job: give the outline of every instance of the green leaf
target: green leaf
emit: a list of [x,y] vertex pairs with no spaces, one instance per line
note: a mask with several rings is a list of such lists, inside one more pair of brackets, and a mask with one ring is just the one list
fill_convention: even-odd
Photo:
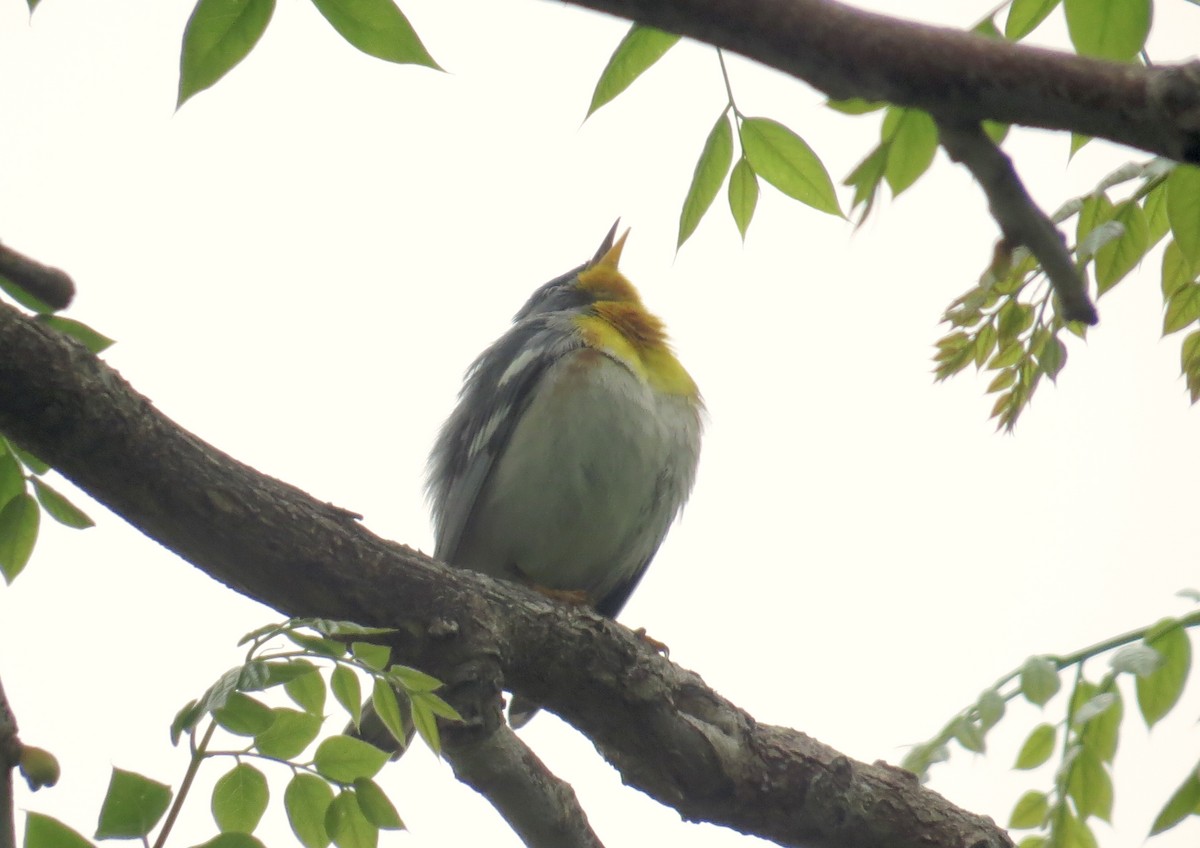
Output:
[[1186,286],[1172,294],[1167,303],[1163,321],[1163,336],[1168,335],[1185,328],[1200,318],[1200,284],[1193,283]]
[[1167,243],[1163,253],[1161,277],[1161,288],[1164,301],[1170,298],[1173,294],[1196,280],[1200,269],[1194,266],[1186,260],[1177,242],[1173,239]]
[[98,354],[115,344],[114,340],[100,333],[82,322],[56,315],[41,315],[38,319],[41,323],[75,339],[80,342],[93,354]]
[[25,827],[23,844],[24,848],[94,848],[94,844],[74,830],[54,818],[34,812],[26,812]]
[[25,492],[25,475],[20,463],[14,455],[7,450],[0,450],[0,507],[2,507],[15,497]]
[[1080,54],[1123,62],[1132,60],[1143,47],[1150,29],[1152,5],[1151,0],[1064,0],[1068,30],[1072,43]]
[[757,176],[748,160],[743,155],[734,166],[730,178],[728,189],[728,196],[731,212],[743,240],[744,241],[756,207],[759,191]]
[[1085,253],[1084,246],[1087,237],[1096,227],[1112,218],[1115,212],[1115,207],[1104,193],[1091,194],[1084,199],[1079,211],[1076,226],[1077,253],[1081,262],[1095,253],[1095,247]]
[[288,681],[284,686],[285,690],[294,702],[307,712],[316,715],[322,715],[326,697],[326,688],[324,680],[314,666],[309,672],[298,676]]
[[250,660],[237,670],[235,686],[238,691],[256,691],[268,688],[283,680],[273,674],[275,667],[288,664],[284,663],[270,663],[260,660]]
[[1142,204],[1148,225],[1150,246],[1156,245],[1170,230],[1169,219],[1167,209],[1167,191],[1166,182],[1163,181],[1149,191],[1143,199]]
[[211,808],[214,819],[222,832],[235,832],[250,833],[254,831],[267,807],[269,799],[269,792],[265,776],[257,769],[247,763],[239,763],[217,780],[212,793]]
[[442,687],[443,683],[437,678],[413,668],[401,665],[394,665],[387,671],[387,676],[409,693],[424,692],[433,692]]
[[976,706],[980,724],[986,730],[994,726],[1003,718],[1006,708],[1005,700],[996,689],[990,689],[981,694]]
[[440,70],[403,13],[391,0],[313,0],[314,5],[345,40],[366,54],[391,62],[420,65]]
[[284,635],[295,644],[304,649],[322,656],[337,658],[342,656],[347,652],[347,647],[343,642],[313,635],[289,630]]
[[50,470],[51,466],[14,444],[9,443],[9,447],[20,462],[22,462],[34,475],[41,475]]
[[38,501],[47,514],[63,525],[76,529],[84,529],[94,526],[94,521],[65,497],[43,480],[35,477],[32,481]]
[[915,182],[931,165],[938,146],[938,134],[936,125],[929,114],[920,110],[889,107],[882,124],[882,137],[889,145],[885,176],[894,196],[898,196]]
[[1060,685],[1056,664],[1049,658],[1042,656],[1029,657],[1020,672],[1020,684],[1022,694],[1032,703],[1039,706],[1043,706],[1058,692]]
[[359,777],[371,778],[382,768],[389,758],[389,754],[361,740],[343,735],[336,735],[323,740],[316,750],[313,763],[318,772],[327,779],[341,783],[350,783]]
[[981,754],[985,752],[986,747],[984,735],[979,725],[961,717],[954,723],[953,732],[954,739],[966,750]]
[[1152,727],[1174,707],[1182,693],[1190,669],[1191,647],[1187,632],[1177,621],[1167,620],[1160,623],[1147,634],[1146,643],[1160,653],[1162,662],[1157,669],[1136,679],[1136,691],[1139,707],[1148,727]]
[[387,665],[390,658],[391,650],[388,646],[365,642],[354,642],[351,646],[351,651],[354,657],[370,668],[382,671]]
[[219,834],[211,839],[194,848],[265,848],[264,844],[251,834],[238,832],[229,832]]
[[357,728],[361,720],[362,695],[360,682],[354,671],[343,665],[338,665],[331,674],[331,688],[336,700],[346,709]]
[[831,180],[823,164],[803,139],[778,122],[764,118],[747,118],[742,122],[740,135],[745,155],[758,175],[787,195],[820,211],[843,217]]
[[1156,817],[1150,831],[1150,836],[1157,835],[1174,827],[1189,816],[1200,813],[1200,778],[1195,767],[1183,782],[1175,791]]
[[1096,838],[1085,822],[1069,814],[1065,814],[1058,819],[1059,826],[1056,834],[1058,838],[1055,844],[1059,848],[1098,848]]
[[708,136],[694,170],[693,177],[680,213],[677,247],[681,246],[692,234],[715,198],[730,169],[733,152],[732,127],[727,113],[723,113],[714,125]]
[[272,710],[275,717],[273,722],[267,730],[255,736],[255,745],[261,754],[282,759],[289,760],[297,756],[307,748],[319,733],[322,722],[321,717],[287,708],[276,708]]
[[172,745],[177,745],[183,733],[191,731],[205,713],[200,701],[193,699],[186,704],[175,716],[170,727],[170,737]]
[[1084,701],[1081,706],[1073,710],[1069,720],[1075,725],[1082,725],[1087,723],[1111,709],[1119,702],[1118,694],[1114,691],[1107,691],[1093,696]]
[[1036,726],[1026,739],[1018,754],[1014,765],[1015,769],[1027,770],[1035,768],[1045,763],[1050,757],[1054,750],[1057,738],[1057,732],[1055,727],[1049,724],[1044,723]]
[[1013,385],[1016,380],[1017,374],[1016,369],[1006,368],[998,373],[988,386],[986,390],[988,394],[993,393],[1007,389]]
[[353,790],[343,790],[332,802],[326,811],[325,828],[338,848],[376,848],[378,837],[378,828],[369,822],[364,815]]
[[395,628],[360,625],[354,622],[328,619],[315,618],[298,620],[314,628],[325,636],[342,638],[353,636],[380,635],[395,632]]
[[324,848],[330,843],[330,838],[325,828],[326,813],[333,799],[333,791],[326,781],[312,774],[297,773],[289,783],[284,793],[284,804],[292,830],[304,848]]
[[1059,0],[1013,0],[1006,21],[1004,33],[1005,37],[1014,41],[1020,40],[1031,32],[1058,6]]
[[405,727],[396,693],[390,684],[380,678],[376,678],[373,684],[372,703],[376,713],[403,750],[408,742],[408,735]]
[[0,289],[20,305],[36,313],[47,314],[55,311],[53,307],[28,292],[20,285],[10,280],[4,276],[0,274]]
[[1161,665],[1162,659],[1160,653],[1144,643],[1138,643],[1124,646],[1114,654],[1110,663],[1115,671],[1123,673],[1131,673],[1139,676],[1149,674]]
[[880,101],[871,101],[860,98],[849,98],[840,100],[828,99],[825,104],[829,108],[843,114],[854,116],[870,113],[882,109],[886,104]]
[[275,721],[276,714],[268,705],[240,692],[231,692],[224,706],[214,711],[214,718],[221,727],[233,734],[244,736],[256,736],[267,731]]
[[661,58],[679,40],[679,36],[635,23],[617,46],[598,79],[587,113],[588,117],[622,92],[639,76]]
[[974,345],[974,359],[977,369],[982,367],[996,347],[998,336],[994,324],[989,321],[979,329]]
[[1095,258],[1095,265],[1098,295],[1103,295],[1139,264],[1149,246],[1149,229],[1143,209],[1134,201],[1125,201],[1117,207],[1112,220],[1122,225],[1124,229],[1122,235],[1097,250]]
[[414,692],[410,694],[410,701],[420,702],[428,708],[434,715],[453,721],[461,722],[463,720],[456,710],[440,697],[434,694],[426,692]]
[[411,715],[415,729],[428,746],[436,755],[440,756],[440,733],[437,726],[435,714],[428,703],[418,694],[413,694],[410,699]]
[[1001,345],[1015,338],[1026,330],[1032,325],[1034,318],[1034,313],[1031,305],[1022,303],[1010,298],[998,312],[997,329],[998,340]]
[[1056,337],[1050,338],[1038,359],[1039,368],[1054,382],[1067,361],[1067,352],[1065,344]]
[[259,40],[271,19],[275,6],[274,0],[198,0],[186,26],[182,45],[177,108],[198,92],[212,86],[247,55]]
[[366,819],[380,829],[404,829],[404,824],[391,801],[379,786],[371,780],[364,778],[354,780],[354,786],[359,806]]
[[10,499],[0,510],[0,570],[7,584],[11,584],[25,567],[31,555],[36,542],[40,520],[40,512],[36,501],[30,494],[22,493]]
[[283,683],[286,691],[289,684],[299,679],[316,674],[319,678],[317,666],[305,659],[290,659],[286,661],[269,661],[262,664],[266,672],[266,680],[260,688],[268,688]]
[[1047,796],[1041,792],[1030,790],[1023,794],[1016,804],[1010,816],[1008,827],[1015,829],[1029,829],[1041,827],[1045,823],[1049,809]]
[[115,838],[138,838],[146,836],[166,811],[172,796],[170,787],[136,773],[114,768],[103,803],[95,836],[100,839]]
[[[1105,763],[1112,763],[1118,747],[1120,729],[1124,713],[1124,708],[1120,690],[1110,683],[1106,691],[1090,699],[1077,710],[1073,719],[1077,725],[1083,725],[1081,730],[1077,731],[1084,747]],[[1099,713],[1095,711],[1100,702],[1111,696],[1106,706],[1100,706]]]
[[1189,334],[1184,340],[1181,346],[1181,370],[1185,375],[1200,368],[1200,329]]
[[1173,235],[1190,267],[1200,267],[1200,169],[1190,165],[1179,165],[1166,177],[1167,195],[1167,213]]
[[1074,802],[1077,813],[1083,819],[1094,816],[1106,821],[1110,821],[1113,802],[1113,788],[1111,778],[1101,760],[1088,750],[1082,749],[1071,763],[1067,789],[1069,796]]

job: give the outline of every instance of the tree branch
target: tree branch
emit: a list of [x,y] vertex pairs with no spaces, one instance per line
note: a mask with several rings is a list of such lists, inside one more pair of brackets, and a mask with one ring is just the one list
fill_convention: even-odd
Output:
[[0,243],[0,275],[43,304],[57,310],[65,309],[72,302],[75,292],[74,283],[65,272],[42,264]]
[[15,814],[13,788],[13,772],[19,765],[21,745],[18,736],[17,722],[5,695],[2,684],[0,684],[0,848],[16,848],[15,825]]
[[395,657],[455,684],[494,664],[506,686],[554,711],[588,736],[628,782],[694,821],[709,821],[789,845],[823,848],[962,846],[1002,848],[1013,843],[990,820],[956,808],[903,770],[853,761],[802,733],[760,723],[709,688],[698,676],[663,659],[627,628],[582,609],[559,606],[521,587],[439,564],[404,546],[382,540],[351,520],[345,513],[240,463],[175,425],[80,344],[0,303],[0,429],[135,526],[227,586],[289,615],[339,618],[397,628]]
[[1037,206],[1027,192],[1008,157],[989,138],[978,123],[960,124],[938,119],[939,140],[951,158],[967,167],[985,192],[991,213],[1001,228],[1004,238],[1012,248],[1023,244],[1039,260],[1061,304],[1061,314],[1064,319],[1095,325],[1098,320],[1096,310],[1088,296],[1085,282],[1070,255],[1064,237],[1047,215]]
[[1185,162],[1200,163],[1200,62],[1150,67],[1102,61],[855,10],[832,0],[564,0],[569,3],[627,18],[728,49],[801,79],[835,99],[858,97],[922,109],[962,124],[987,119],[1033,127],[1072,131],[1113,141]]

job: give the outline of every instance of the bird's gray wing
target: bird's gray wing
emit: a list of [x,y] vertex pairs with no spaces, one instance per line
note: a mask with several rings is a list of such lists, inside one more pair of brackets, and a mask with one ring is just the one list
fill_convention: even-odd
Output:
[[545,372],[564,355],[583,346],[568,317],[560,314],[537,314],[516,323],[472,364],[466,376],[458,404],[440,432],[429,459],[427,489],[435,525],[435,558],[454,564],[458,546],[480,493]]

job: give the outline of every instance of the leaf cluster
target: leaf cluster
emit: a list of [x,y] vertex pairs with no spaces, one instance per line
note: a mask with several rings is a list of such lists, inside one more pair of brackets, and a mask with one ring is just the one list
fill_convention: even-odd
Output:
[[[372,641],[391,631],[324,619],[295,619],[251,631],[238,643],[250,645],[245,662],[227,671],[202,694],[179,711],[169,728],[173,745],[188,737],[191,758],[179,790],[134,772],[114,768],[99,816],[95,839],[141,839],[148,844],[152,831],[162,823],[154,845],[162,845],[202,763],[232,759],[232,765],[215,783],[209,802],[218,834],[196,848],[262,848],[254,834],[271,799],[264,767],[282,768],[292,772],[281,801],[295,836],[303,848],[375,848],[380,831],[405,827],[392,801],[374,779],[392,754],[353,736],[335,732],[320,739],[329,692],[357,727],[363,714],[362,679],[371,681],[369,701],[401,748],[407,744],[411,725],[435,753],[441,751],[437,720],[461,721],[455,710],[436,694],[442,683],[418,670],[390,663],[390,648]],[[52,817],[31,813],[27,818],[24,848],[79,848],[94,844]],[[257,693],[282,690],[291,705],[270,706]],[[218,729],[233,742],[229,748],[215,748],[212,742]]]
[[[1200,612],[1181,618],[1170,618],[1065,656],[1035,656],[988,688],[976,702],[952,718],[934,738],[913,747],[901,764],[925,779],[934,764],[948,759],[952,742],[973,753],[986,753],[987,733],[1005,717],[1007,703],[1019,698],[1045,710],[1062,690],[1064,672],[1075,671],[1058,719],[1041,722],[1030,730],[1016,755],[1013,768],[1026,772],[1054,763],[1050,786],[1029,789],[1017,800],[1007,824],[1011,829],[1034,831],[1021,840],[1021,848],[1095,848],[1097,842],[1088,820],[1111,821],[1114,799],[1112,768],[1126,714],[1121,682],[1131,681],[1137,709],[1147,727],[1153,727],[1177,706],[1190,673],[1192,653],[1189,630],[1200,627]],[[1151,836],[1166,832],[1191,815],[1200,815],[1200,766],[1197,762],[1161,809],[1148,831]],[[1085,671],[1085,663],[1107,658],[1107,669],[1093,680]]]

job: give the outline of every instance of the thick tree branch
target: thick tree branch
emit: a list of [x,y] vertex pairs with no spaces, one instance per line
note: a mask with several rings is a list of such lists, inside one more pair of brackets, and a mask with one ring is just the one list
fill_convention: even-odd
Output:
[[226,585],[289,615],[319,615],[399,628],[395,642],[398,658],[455,685],[494,663],[506,685],[552,710],[586,734],[628,782],[692,820],[718,823],[786,845],[911,848],[1001,848],[1012,843],[990,820],[958,809],[899,769],[855,762],[800,732],[762,724],[707,687],[699,677],[659,656],[630,630],[587,611],[559,606],[520,587],[441,565],[408,548],[380,539],[331,506],[239,463],[175,425],[81,345],[0,304],[0,429],[134,525]]
[[943,119],[961,123],[989,120],[1073,132],[1103,138],[1185,162],[1200,163],[1200,62],[1150,68],[1106,62],[864,12],[829,0],[564,0],[569,3],[620,16],[725,48],[797,77],[834,98],[859,97],[923,109]]
[[1063,319],[1095,325],[1098,320],[1096,310],[1088,296],[1084,279],[1070,256],[1064,237],[1051,220],[1032,200],[1014,169],[1010,158],[995,145],[978,123],[959,124],[938,120],[940,142],[950,157],[967,167],[985,192],[991,213],[1000,226],[1006,241],[1012,248],[1022,244],[1039,260],[1059,300]]

